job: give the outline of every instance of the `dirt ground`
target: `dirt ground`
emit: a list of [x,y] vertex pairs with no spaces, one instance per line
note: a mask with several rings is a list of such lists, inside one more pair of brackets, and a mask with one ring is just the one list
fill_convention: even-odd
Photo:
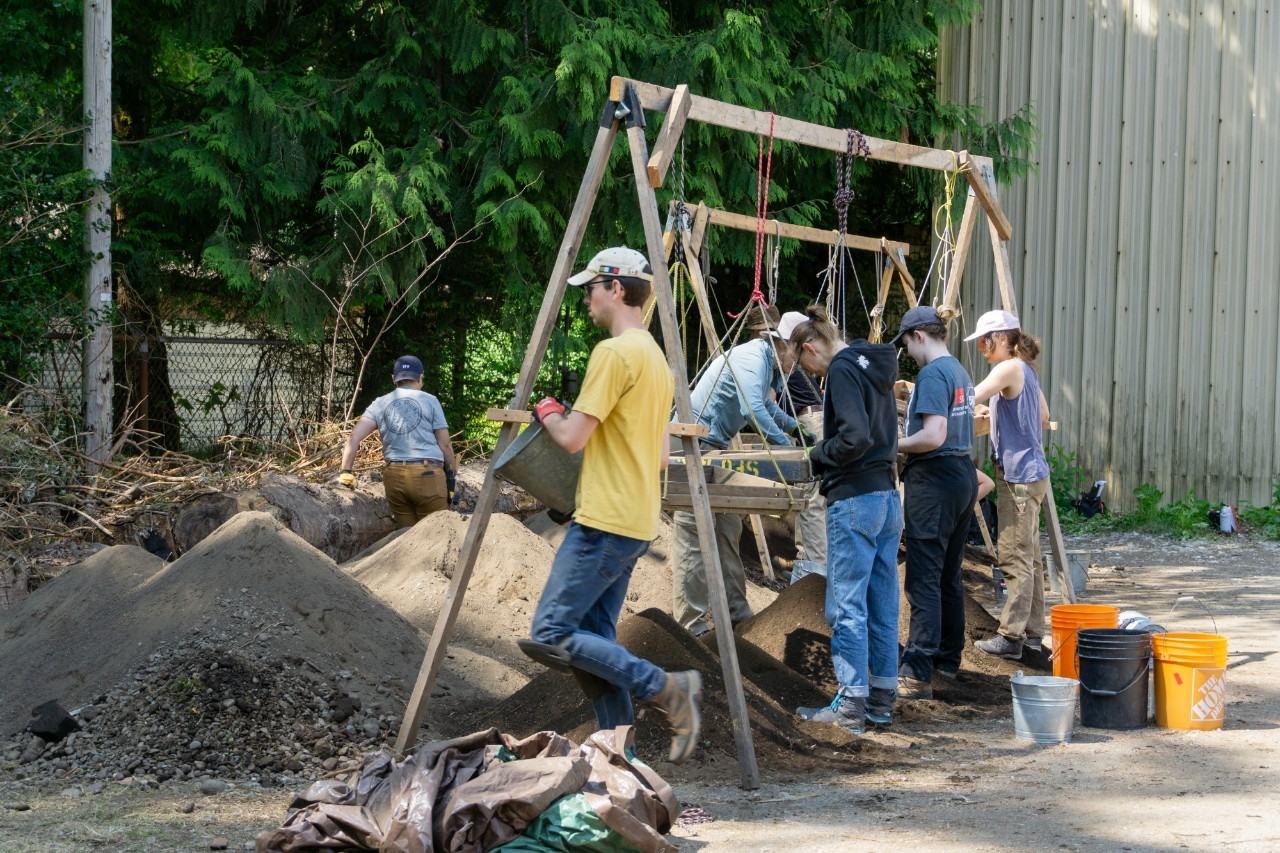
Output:
[[[763,584],[752,586],[751,601],[760,616],[737,631],[762,780],[758,790],[743,791],[711,642],[697,642],[670,623],[665,539],[657,542],[637,572],[621,637],[641,653],[708,670],[708,712],[701,750],[685,767],[653,762],[690,810],[670,838],[683,851],[891,851],[928,846],[935,850],[1280,850],[1280,818],[1274,810],[1280,694],[1276,641],[1280,546],[1236,538],[1188,543],[1128,535],[1069,539],[1067,549],[1085,551],[1090,568],[1085,601],[1140,611],[1171,630],[1215,631],[1230,637],[1226,726],[1217,732],[1075,730],[1072,743],[1044,747],[1014,739],[1007,679],[1018,666],[969,653],[955,686],[938,685],[934,701],[899,703],[893,725],[857,737],[792,718],[790,705],[824,701],[831,688],[818,600],[803,584],[776,595]],[[184,631],[205,621],[221,622],[223,600],[252,594],[260,609],[297,579],[226,575],[215,592],[189,602],[168,592],[214,570],[230,572],[258,554],[304,566],[318,602],[276,618],[291,650],[324,668],[342,666],[391,686],[401,703],[452,568],[434,556],[458,545],[460,518],[428,531],[421,525],[373,554],[338,569],[287,537],[284,552],[260,522],[228,538],[229,559],[214,561],[212,545],[190,562],[113,568],[122,582],[107,589],[85,575],[59,579],[75,603],[111,594],[116,609],[133,600],[170,609]],[[426,737],[449,736],[496,723],[517,736],[542,726],[580,735],[591,715],[571,684],[524,661],[510,646],[526,625],[560,531],[533,519],[528,526],[495,515],[460,629],[428,716]],[[233,849],[251,849],[254,835],[281,822],[290,797],[282,788],[234,782],[217,794],[202,794],[195,780],[148,788],[108,782],[98,793],[80,792],[74,778],[0,778],[0,848],[36,851],[136,851],[205,850],[219,836]],[[338,631],[333,599],[345,593],[348,576],[377,596],[355,610],[396,646],[394,656],[380,659],[360,635]],[[980,565],[971,570],[970,633],[978,635],[995,623],[981,606],[992,604]],[[654,721],[640,722],[640,754],[659,754],[664,737]],[[36,596],[21,625],[56,619],[60,610]],[[69,619],[87,620],[83,605],[62,604]],[[1028,655],[1022,668],[1042,672],[1048,661]],[[5,633],[7,646],[22,632]]]

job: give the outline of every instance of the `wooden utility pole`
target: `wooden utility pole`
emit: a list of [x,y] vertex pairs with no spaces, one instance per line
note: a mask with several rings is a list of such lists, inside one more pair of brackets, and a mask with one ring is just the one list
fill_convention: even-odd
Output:
[[112,403],[113,386],[111,241],[112,231],[110,196],[106,188],[112,165],[111,83],[112,73],[112,0],[87,0],[84,6],[84,109],[87,119],[84,148],[84,167],[94,183],[86,213],[86,247],[91,261],[84,282],[84,312],[87,334],[83,350],[83,390],[85,453],[90,460],[105,462],[110,451],[113,420]]

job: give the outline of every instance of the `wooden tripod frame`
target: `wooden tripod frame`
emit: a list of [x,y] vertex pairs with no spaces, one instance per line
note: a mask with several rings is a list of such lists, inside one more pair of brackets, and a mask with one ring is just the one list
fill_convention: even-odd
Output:
[[[617,135],[625,125],[657,303],[668,362],[675,380],[676,430],[683,444],[689,490],[706,569],[709,598],[716,625],[729,626],[730,619],[714,529],[688,387],[688,379],[666,261],[662,227],[654,189],[661,185],[686,122],[693,120],[757,134],[770,133],[771,115],[692,95],[684,84],[674,90],[615,76],[601,116],[599,127],[522,366],[508,412],[495,412],[502,424],[494,453],[495,460],[517,435],[555,323]],[[453,576],[398,732],[395,748],[404,754],[417,739],[493,509],[499,487],[490,466],[464,538]],[[759,787],[759,776],[733,633],[718,629],[716,636],[744,790]],[[867,137],[870,158],[940,170],[953,170],[970,162],[990,175],[990,159]],[[1007,252],[1001,251],[1012,230],[985,179],[972,167],[965,172],[990,220],[993,235],[1007,309],[1013,311],[1011,289],[1005,295],[1003,282],[1010,280]],[[838,152],[846,151],[847,132],[777,116],[772,123],[775,137]],[[646,110],[668,114],[650,157],[644,131]],[[1055,562],[1066,569],[1060,540],[1054,550]]]

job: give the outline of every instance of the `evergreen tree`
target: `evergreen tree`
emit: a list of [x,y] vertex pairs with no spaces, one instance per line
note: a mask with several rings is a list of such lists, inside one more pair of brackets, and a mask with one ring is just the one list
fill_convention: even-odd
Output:
[[[127,292],[119,302],[136,326],[155,332],[177,317],[230,316],[299,340],[322,341],[348,336],[379,377],[398,350],[419,351],[455,425],[474,423],[485,405],[506,401],[592,144],[611,75],[623,75],[813,122],[927,144],[955,131],[1012,166],[1031,133],[1024,114],[999,127],[983,124],[981,115],[937,104],[933,80],[938,27],[965,22],[979,7],[977,0],[796,0],[786,3],[693,4],[638,0],[421,0],[415,3],[320,0],[307,4],[260,0],[130,0],[116,9],[117,255]],[[758,141],[745,134],[691,124],[683,147],[685,198],[744,213],[755,210]],[[834,156],[780,142],[775,146],[770,210],[784,220],[833,228]],[[927,224],[931,184],[911,170],[859,162],[850,228],[880,234],[889,226]],[[620,242],[643,246],[629,160],[621,144],[614,151],[584,249]],[[719,275],[721,303],[736,309],[745,301],[754,251],[751,234],[714,240],[714,263],[737,273]],[[557,357],[580,364],[586,356],[582,324],[570,314],[556,339]],[[789,301],[808,293],[815,259],[788,247]],[[423,274],[442,249],[464,234],[464,243]],[[387,333],[385,318],[407,311],[406,320]],[[676,190],[675,174],[658,198],[664,204]]]

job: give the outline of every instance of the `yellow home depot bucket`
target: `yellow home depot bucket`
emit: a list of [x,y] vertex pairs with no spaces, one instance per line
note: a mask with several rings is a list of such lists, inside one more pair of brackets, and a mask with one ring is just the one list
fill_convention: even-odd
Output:
[[1077,632],[1082,629],[1114,629],[1118,627],[1119,608],[1113,606],[1085,604],[1065,604],[1053,606],[1050,612],[1050,621],[1053,637],[1053,672],[1056,677],[1078,679],[1077,662]]
[[1227,660],[1227,637],[1215,634],[1187,633],[1152,634],[1152,650],[1154,659],[1155,705],[1155,722],[1158,727],[1188,730],[1216,730],[1222,728],[1225,714],[1225,671]]

